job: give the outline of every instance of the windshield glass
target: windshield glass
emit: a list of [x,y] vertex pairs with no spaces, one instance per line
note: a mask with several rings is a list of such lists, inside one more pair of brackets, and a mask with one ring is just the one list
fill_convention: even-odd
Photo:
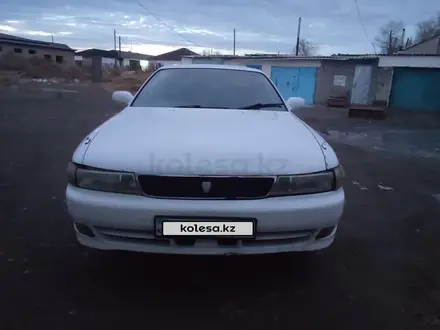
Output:
[[281,111],[287,111],[282,100],[267,78],[261,73],[249,71],[218,69],[186,68],[173,69],[159,70],[140,92],[132,104],[133,107],[187,107],[206,108],[247,109],[251,110],[259,109]]

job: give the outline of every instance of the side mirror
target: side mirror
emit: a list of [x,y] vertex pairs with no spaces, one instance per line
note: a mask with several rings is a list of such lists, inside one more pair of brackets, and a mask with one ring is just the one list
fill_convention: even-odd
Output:
[[290,111],[294,111],[299,108],[307,106],[306,105],[305,101],[303,98],[297,97],[290,97],[286,102],[288,107]]
[[117,91],[112,94],[112,99],[113,101],[127,105],[132,101],[133,97],[133,96],[130,92],[126,91]]

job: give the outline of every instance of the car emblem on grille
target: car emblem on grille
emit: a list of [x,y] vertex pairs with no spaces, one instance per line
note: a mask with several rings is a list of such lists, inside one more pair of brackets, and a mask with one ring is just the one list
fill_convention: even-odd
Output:
[[201,186],[204,193],[209,193],[211,189],[212,184],[210,183],[212,182],[202,182]]

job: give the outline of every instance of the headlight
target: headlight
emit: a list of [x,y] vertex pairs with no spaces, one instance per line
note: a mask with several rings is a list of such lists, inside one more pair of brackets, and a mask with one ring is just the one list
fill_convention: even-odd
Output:
[[140,194],[140,189],[138,185],[134,173],[109,171],[103,170],[85,168],[77,167],[74,163],[69,163],[67,171],[69,183],[78,187],[85,189],[96,190],[108,192],[132,194]]
[[345,177],[345,171],[341,164],[337,166],[337,167],[333,169],[335,176],[335,189],[339,189],[343,185],[343,181]]
[[344,172],[342,166],[340,165],[332,170],[323,172],[301,175],[283,176],[279,176],[274,184],[271,191],[270,196],[280,196],[293,195],[308,194],[321,193],[339,189],[342,185],[342,180],[344,176]]

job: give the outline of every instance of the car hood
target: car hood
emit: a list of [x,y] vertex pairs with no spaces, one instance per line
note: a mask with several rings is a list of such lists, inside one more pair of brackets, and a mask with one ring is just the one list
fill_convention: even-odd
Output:
[[290,112],[252,110],[149,108],[129,107],[103,124],[90,144],[83,159],[85,165],[101,168],[148,174],[186,175],[190,174],[209,175],[254,175],[267,174],[271,175],[308,173],[326,170],[325,160],[320,146],[306,124],[302,122]]

